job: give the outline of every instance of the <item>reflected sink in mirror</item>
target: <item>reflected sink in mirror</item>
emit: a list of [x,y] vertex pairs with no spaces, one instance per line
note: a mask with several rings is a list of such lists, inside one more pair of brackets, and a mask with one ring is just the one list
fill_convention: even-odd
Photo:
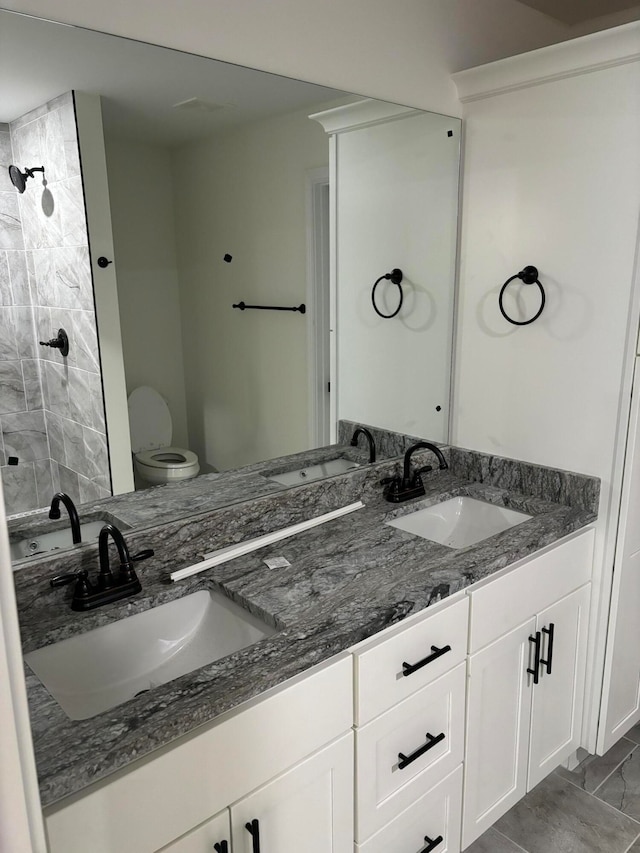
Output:
[[87,719],[116,706],[140,694],[249,646],[275,633],[275,629],[220,594],[211,591],[201,590],[166,604],[26,654],[25,661],[71,719],[78,720]]
[[321,463],[277,474],[262,475],[268,479],[279,483],[286,486],[292,486],[344,473],[360,467],[359,464],[343,457]]
[[530,519],[532,516],[500,506],[468,497],[457,497],[386,522],[389,525],[451,548],[465,548]]
[[[25,536],[21,539],[10,544],[10,553],[12,561],[38,556],[54,550],[72,548],[73,542],[71,528],[67,527],[62,529],[40,534],[36,533],[32,536]],[[106,521],[93,521],[80,524],[82,540],[82,545],[97,540],[100,532]]]

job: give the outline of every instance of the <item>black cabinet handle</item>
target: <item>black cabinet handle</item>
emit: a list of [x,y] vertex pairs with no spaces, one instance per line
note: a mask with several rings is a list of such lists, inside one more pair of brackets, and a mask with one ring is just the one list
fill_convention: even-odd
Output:
[[546,672],[550,675],[552,671],[552,662],[554,642],[554,635],[555,627],[554,623],[549,623],[549,628],[543,627],[541,632],[548,635],[547,659],[540,658],[540,663],[546,667]]
[[434,736],[428,733],[426,735],[427,740],[425,744],[420,747],[414,752],[407,756],[401,753],[398,753],[399,762],[398,767],[400,771],[419,758],[438,743],[445,739],[445,733],[443,732],[438,735]]
[[404,661],[402,665],[403,669],[403,676],[407,676],[410,675],[421,668],[434,661],[451,650],[451,646],[450,645],[440,648],[432,645],[431,648],[432,654],[431,654],[422,660],[414,664],[409,664]]
[[228,843],[225,839],[221,842],[214,843],[214,850],[218,853],[228,853]]
[[435,848],[441,844],[444,839],[442,835],[439,835],[436,839],[431,839],[427,836],[424,837],[424,841],[427,842],[427,846],[419,853],[431,853]]
[[258,819],[253,819],[252,821],[245,824],[245,829],[249,832],[252,837],[253,845],[253,853],[260,853],[260,840],[259,823]]
[[527,673],[533,675],[533,683],[537,685],[539,682],[539,675],[541,648],[541,631],[536,631],[535,636],[529,636],[529,642],[534,644],[534,669],[527,668]]

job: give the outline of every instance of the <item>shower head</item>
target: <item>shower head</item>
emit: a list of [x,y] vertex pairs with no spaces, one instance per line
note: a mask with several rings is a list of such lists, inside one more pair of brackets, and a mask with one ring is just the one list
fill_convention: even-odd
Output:
[[11,181],[20,194],[24,193],[26,186],[26,179],[34,177],[34,172],[39,171],[44,173],[44,167],[35,167],[29,168],[25,167],[24,173],[19,170],[19,168],[14,165],[10,165],[8,170]]

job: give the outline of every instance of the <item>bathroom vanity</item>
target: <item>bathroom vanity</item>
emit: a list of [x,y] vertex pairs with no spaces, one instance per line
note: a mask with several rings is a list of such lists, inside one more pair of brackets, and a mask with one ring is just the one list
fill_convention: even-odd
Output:
[[[225,851],[310,851],[387,851],[392,837],[394,849],[460,851],[531,787],[580,745],[586,620],[598,486],[594,479],[446,447],[450,468],[425,475],[426,496],[399,506],[382,501],[379,480],[399,467],[394,459],[232,507],[126,534],[131,547],[154,547],[157,556],[140,567],[143,594],[87,614],[71,614],[61,592],[46,589],[58,561],[96,560],[90,546],[25,567],[15,574],[26,652],[201,590],[219,590],[276,628],[270,637],[86,720],[71,721],[30,671],[27,678],[42,798],[51,853],[85,851],[88,837],[94,851]],[[531,518],[472,545],[453,549],[385,523],[461,495],[508,508]],[[194,534],[211,543],[234,541],[355,499],[362,498],[364,509],[169,586],[164,572],[195,561]],[[262,560],[284,555],[291,565],[269,570]]]

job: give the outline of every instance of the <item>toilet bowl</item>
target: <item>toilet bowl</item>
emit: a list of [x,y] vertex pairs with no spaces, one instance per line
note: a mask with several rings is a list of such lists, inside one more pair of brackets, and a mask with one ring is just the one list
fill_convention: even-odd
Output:
[[129,395],[128,402],[130,432],[135,471],[143,482],[150,484],[160,484],[184,480],[196,477],[200,469],[197,455],[189,450],[171,445],[172,431],[172,420],[167,404],[158,392],[148,386],[140,386]]

